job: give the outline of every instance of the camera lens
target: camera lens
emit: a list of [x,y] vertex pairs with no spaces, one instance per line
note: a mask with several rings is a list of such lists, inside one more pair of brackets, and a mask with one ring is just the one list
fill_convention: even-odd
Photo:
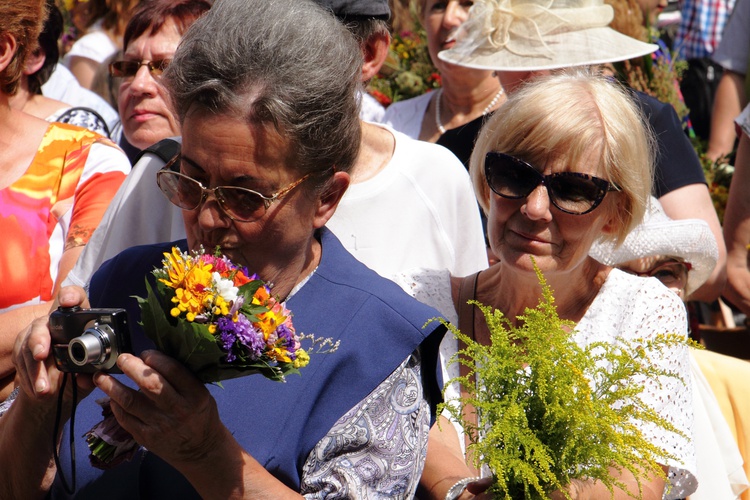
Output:
[[70,360],[77,366],[84,366],[90,364],[99,367],[103,367],[108,364],[112,365],[114,364],[110,358],[111,350],[111,342],[110,337],[113,333],[110,327],[106,325],[96,325],[96,326],[86,329],[82,335],[71,340],[68,346],[68,352]]

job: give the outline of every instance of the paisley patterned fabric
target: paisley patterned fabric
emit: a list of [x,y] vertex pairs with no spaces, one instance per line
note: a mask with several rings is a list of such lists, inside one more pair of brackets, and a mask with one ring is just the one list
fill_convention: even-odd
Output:
[[[422,394],[421,372],[418,354],[413,354],[366,398],[341,418],[311,452],[303,468],[302,494],[308,499],[365,498],[381,498],[396,499],[413,497],[421,475],[427,448],[427,441],[430,425],[430,409]],[[416,455],[422,456],[422,460],[413,460]]]
[[123,153],[109,140],[88,130],[70,125],[56,123],[49,126],[34,158],[28,169],[8,186],[0,190],[0,232],[3,238],[3,249],[0,253],[0,275],[4,285],[0,291],[0,312],[16,306],[33,304],[50,300],[57,274],[57,268],[64,250],[86,244],[126,174],[129,164]]

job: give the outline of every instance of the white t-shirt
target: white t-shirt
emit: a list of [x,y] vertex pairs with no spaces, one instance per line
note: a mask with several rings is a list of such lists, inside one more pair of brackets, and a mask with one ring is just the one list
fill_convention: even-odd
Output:
[[159,157],[151,153],[145,153],[132,169],[120,187],[75,265],[63,282],[63,286],[77,285],[87,289],[92,275],[103,263],[131,246],[171,241],[185,238],[185,232],[181,210],[169,202],[160,190],[156,182],[156,173],[166,164]]
[[[659,333],[687,333],[686,309],[680,299],[654,278],[642,278],[614,269],[610,273],[600,291],[576,327],[575,340],[581,347],[594,342],[616,343],[622,338],[650,338]],[[678,459],[669,461],[672,489],[666,499],[682,498],[694,492],[697,486],[695,446],[693,439],[692,385],[685,388],[679,380],[667,378],[661,388],[652,382],[645,381],[642,399],[689,438],[685,438],[651,425],[643,425],[642,430],[649,440]],[[458,325],[458,316],[451,297],[450,275],[446,271],[416,269],[393,278],[403,289],[422,302],[436,308],[453,324]],[[687,347],[654,354],[654,358],[662,368],[678,374],[682,380],[691,381]],[[449,331],[441,342],[440,351],[443,379],[447,381],[459,376],[459,365],[447,363],[458,350],[458,341]],[[445,400],[460,398],[460,389],[456,383],[446,388]],[[463,443],[463,432],[461,426],[454,424]]]
[[384,115],[386,110],[373,96],[365,92],[361,92],[361,98],[360,119],[364,121],[375,123],[379,123],[383,121]]
[[89,29],[87,33],[75,42],[63,58],[63,64],[69,67],[71,58],[74,56],[86,58],[90,59],[98,63],[102,63],[108,58],[117,52],[118,48],[109,36],[102,30],[102,24],[101,20],[93,24]]
[[459,160],[447,148],[426,142],[413,140],[384,126],[395,136],[395,152],[387,166],[371,179],[350,185],[333,216],[326,225],[341,241],[344,247],[357,258],[384,277],[416,267],[447,269],[460,277],[488,267],[487,252],[477,203],[468,174]]

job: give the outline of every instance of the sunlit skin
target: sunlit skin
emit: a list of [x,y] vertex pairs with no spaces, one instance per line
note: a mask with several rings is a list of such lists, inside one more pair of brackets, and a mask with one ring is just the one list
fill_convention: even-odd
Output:
[[[488,237],[491,249],[501,262],[501,266],[524,272],[533,273],[532,256],[542,272],[567,273],[575,271],[588,257],[588,251],[595,240],[605,233],[614,231],[611,213],[617,194],[609,193],[598,207],[588,214],[576,215],[564,213],[552,205],[546,187],[540,184],[528,197],[516,200],[503,198],[490,191],[488,222]],[[580,161],[581,167],[569,166],[561,159],[543,167],[542,173],[547,174],[565,171],[574,171],[605,178],[604,174],[597,169],[584,166],[595,164],[596,154],[592,152],[590,161]]]
[[[312,271],[317,264],[321,251],[319,242],[314,238],[314,231],[327,221],[316,215],[317,199],[305,190],[308,183],[304,182],[271,205],[260,219],[250,222],[236,222],[225,214],[212,194],[195,210],[183,212],[189,247],[194,249],[202,245],[209,250],[221,245],[223,253],[234,262],[246,266],[265,280],[275,284],[274,293],[283,298],[296,283]],[[294,149],[271,125],[250,125],[245,121],[233,116],[211,114],[199,108],[192,108],[184,120],[181,172],[199,181],[206,187],[239,186],[270,195],[294,182],[303,175],[289,167],[295,163],[290,151]]]
[[[147,66],[142,65],[133,78],[126,78],[120,83],[118,98],[118,109],[123,125],[123,132],[128,142],[139,149],[143,149],[165,138],[180,135],[180,128],[176,118],[170,110],[166,90],[160,83],[158,78],[151,75]],[[157,33],[153,34],[148,30],[138,38],[131,40],[123,56],[123,60],[136,61],[152,61],[172,58],[181,39],[180,34],[173,20],[168,20]]]
[[541,70],[539,71],[495,71],[496,74],[507,94],[512,94],[526,82],[532,81],[534,79],[541,76],[546,76],[552,73],[548,70]]
[[[426,0],[423,5],[423,23],[426,33],[430,57],[438,70],[443,73],[447,66],[448,71],[459,68],[442,61],[436,56],[440,51],[452,48],[455,44],[455,35],[458,28],[468,17],[468,12],[474,1],[464,0]],[[466,68],[459,69],[466,70]]]
[[658,17],[660,13],[668,6],[668,0],[636,0],[642,11],[644,18],[644,23],[647,19],[650,26],[657,27]]

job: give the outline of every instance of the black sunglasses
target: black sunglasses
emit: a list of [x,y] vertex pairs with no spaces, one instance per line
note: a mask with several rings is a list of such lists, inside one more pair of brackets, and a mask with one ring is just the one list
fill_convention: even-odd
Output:
[[221,186],[213,188],[206,188],[198,181],[176,170],[179,165],[179,153],[163,167],[157,174],[157,184],[169,201],[181,209],[191,211],[200,207],[206,200],[209,194],[213,194],[222,210],[233,220],[243,222],[255,221],[263,216],[272,203],[280,199],[306,180],[312,174],[307,174],[280,190],[269,196],[264,195],[255,191],[245,188],[233,186]]
[[619,190],[615,185],[603,179],[586,174],[574,172],[565,172],[543,175],[527,162],[512,156],[498,152],[488,152],[485,158],[485,174],[488,185],[493,192],[502,197],[510,199],[520,199],[529,196],[538,185],[543,184],[547,189],[551,203],[560,210],[568,214],[581,215],[591,212],[601,203],[608,191],[615,191]]
[[163,60],[145,61],[138,61],[120,60],[110,63],[109,70],[111,76],[121,78],[131,78],[135,76],[139,70],[141,66],[146,66],[153,77],[158,77],[162,75],[171,62],[171,59],[161,59]]

